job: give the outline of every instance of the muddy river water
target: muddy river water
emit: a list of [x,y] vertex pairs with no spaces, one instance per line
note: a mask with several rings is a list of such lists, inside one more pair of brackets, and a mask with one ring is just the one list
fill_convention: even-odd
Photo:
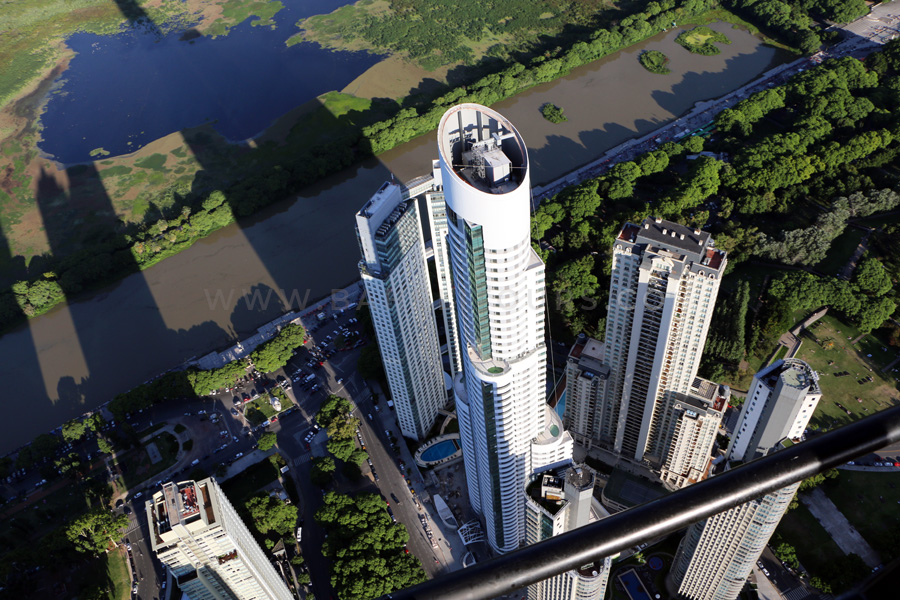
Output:
[[[57,308],[0,338],[0,361],[7,407],[0,444],[4,453],[167,369],[236,340],[288,309],[319,298],[357,279],[358,252],[352,216],[391,173],[400,181],[427,173],[437,148],[433,132],[319,183],[297,198],[277,204],[252,219],[228,227],[142,273],[131,276],[97,294]],[[733,41],[716,56],[692,55],[673,42],[679,30],[664,33],[642,44],[576,70],[568,76],[493,106],[514,123],[528,144],[534,185],[546,183],[597,157],[626,139],[652,130],[688,111],[696,102],[719,96],[743,85],[786,57],[747,33],[719,23],[715,26]],[[653,75],[638,65],[637,54],[644,49],[660,49],[670,57],[671,74]],[[569,121],[556,126],[543,119],[537,109],[548,100],[564,108]]]

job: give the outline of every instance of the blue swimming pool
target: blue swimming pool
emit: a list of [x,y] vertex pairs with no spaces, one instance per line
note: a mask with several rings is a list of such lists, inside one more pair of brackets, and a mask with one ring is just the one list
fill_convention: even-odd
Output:
[[454,454],[458,449],[457,443],[453,440],[445,440],[435,444],[424,451],[421,455],[421,460],[427,462],[437,461],[448,457]]
[[629,570],[619,576],[620,580],[625,587],[628,595],[632,600],[653,600],[642,583],[634,570]]
[[566,398],[566,393],[567,392],[563,391],[557,404],[555,410],[558,416],[562,419],[564,415],[565,410]]

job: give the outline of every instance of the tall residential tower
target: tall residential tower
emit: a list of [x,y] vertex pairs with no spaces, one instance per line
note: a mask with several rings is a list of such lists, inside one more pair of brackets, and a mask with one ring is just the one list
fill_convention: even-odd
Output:
[[362,258],[359,268],[366,292],[383,362],[401,430],[406,438],[423,439],[447,401],[440,350],[432,305],[431,287],[426,263],[421,222],[416,202],[404,200],[399,185],[385,183],[356,215],[356,227]]
[[[603,361],[610,369],[602,407],[603,421],[595,425],[595,435],[611,449],[623,457],[658,470],[667,485],[678,487],[688,484],[707,468],[712,442],[706,447],[681,443],[679,436],[691,429],[682,419],[691,419],[696,411],[684,410],[674,419],[672,412],[680,401],[690,395],[694,386],[720,283],[727,264],[725,252],[715,249],[709,234],[668,221],[647,218],[639,225],[626,223],[613,244],[613,260]],[[676,467],[670,452],[673,443],[684,448],[693,447],[692,455],[681,459]]]
[[147,502],[146,508],[150,532],[150,544],[160,561],[170,569],[179,587],[192,600],[292,600],[292,595],[214,479],[209,478],[199,481],[169,482]]
[[[578,465],[541,474],[528,485],[526,496],[526,543],[534,544],[608,516],[607,512],[593,496],[596,477],[592,470],[582,465]],[[579,568],[530,585],[528,591],[528,600],[604,600],[612,560],[608,557],[583,565]]]
[[[738,596],[755,564],[787,509],[800,484],[799,482],[713,516],[690,527],[680,544],[667,580],[671,591],[688,600],[734,600]],[[805,362],[794,359],[780,360],[756,374],[742,409],[734,437],[726,457],[726,469],[778,450],[801,436],[821,396],[817,374]]]
[[484,517],[489,543],[496,552],[514,551],[524,539],[524,488],[535,472],[549,466],[566,462],[571,458],[572,439],[562,428],[561,420],[546,405],[545,288],[544,264],[531,247],[530,228],[531,193],[527,149],[521,136],[507,119],[487,107],[467,103],[447,110],[438,127],[439,160],[446,208],[446,240],[458,329],[462,371],[454,383],[462,446],[471,504]]

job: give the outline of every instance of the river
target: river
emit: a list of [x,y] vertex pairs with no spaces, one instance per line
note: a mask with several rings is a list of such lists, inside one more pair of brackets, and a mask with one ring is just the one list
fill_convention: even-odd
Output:
[[[92,296],[55,309],[0,338],[0,353],[9,422],[3,429],[2,451],[12,449],[159,373],[245,335],[289,308],[318,298],[357,279],[358,249],[353,227],[353,214],[392,173],[401,181],[427,173],[437,150],[433,132],[315,185],[300,196],[267,209],[254,218],[225,228],[181,253]],[[661,34],[640,45],[578,69],[565,78],[538,87],[494,107],[514,123],[529,146],[533,184],[544,184],[599,156],[625,139],[648,132],[686,112],[697,101],[717,97],[744,84],[785,58],[745,32],[717,25],[733,41],[716,56],[691,55],[673,42],[679,30]],[[670,56],[672,73],[665,76],[648,73],[637,63],[637,53],[643,49],[658,49]],[[569,122],[555,126],[542,118],[537,108],[549,100],[565,109]]]

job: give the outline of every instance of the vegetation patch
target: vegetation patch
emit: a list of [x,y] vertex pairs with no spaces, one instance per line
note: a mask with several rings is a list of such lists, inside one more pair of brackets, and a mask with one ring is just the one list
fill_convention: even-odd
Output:
[[670,69],[666,66],[670,59],[662,52],[653,50],[642,52],[639,56],[639,60],[642,66],[652,73],[659,74],[666,74],[670,73]]
[[159,171],[165,171],[164,166],[168,158],[165,154],[156,153],[136,161],[134,163],[136,167]]
[[561,123],[569,120],[566,117],[562,108],[552,103],[545,103],[541,108],[541,113],[545,119],[553,123]]
[[93,157],[97,157],[108,156],[110,152],[101,147],[99,147],[94,149],[89,152],[89,156]]
[[281,456],[276,453],[257,463],[245,469],[233,477],[222,483],[222,489],[234,505],[238,506],[242,504],[259,489],[269,484],[277,479],[280,467],[286,464]]
[[675,41],[691,52],[703,55],[713,55],[720,54],[721,50],[714,43],[730,44],[731,42],[725,35],[710,28],[705,26],[699,26],[691,30],[683,32],[677,37]]

